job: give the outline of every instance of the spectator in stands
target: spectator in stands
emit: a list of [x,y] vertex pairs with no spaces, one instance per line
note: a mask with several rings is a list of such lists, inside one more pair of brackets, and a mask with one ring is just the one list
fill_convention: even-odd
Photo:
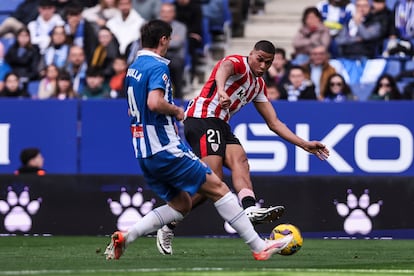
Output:
[[98,4],[92,7],[84,9],[82,13],[82,17],[92,24],[94,26],[96,34],[97,34],[101,27],[106,26],[107,21],[115,16],[119,11],[117,7],[116,6],[116,0],[100,0]]
[[280,96],[280,91],[285,84],[288,83],[288,74],[290,63],[286,57],[286,51],[282,48],[276,48],[274,58],[272,64],[264,75],[263,77],[266,83],[269,98],[276,98],[270,96],[270,94],[275,95],[279,94]]
[[317,98],[315,92],[315,87],[312,82],[305,77],[305,73],[303,67],[296,65],[292,65],[289,71],[289,83],[285,84],[283,88],[280,92],[280,99],[283,100],[293,101],[304,100],[316,100]]
[[86,82],[86,72],[88,67],[85,56],[83,48],[82,48],[73,44],[70,48],[68,57],[67,62],[65,66],[65,70],[70,74],[72,86],[74,91],[81,91],[84,86]]
[[42,62],[43,66],[42,67],[52,64],[56,65],[59,68],[63,68],[66,64],[69,52],[70,46],[68,43],[68,39],[65,30],[64,26],[56,26],[52,29],[51,36],[51,41],[49,46],[45,49]]
[[386,45],[383,54],[384,57],[394,56],[404,58],[411,58],[414,54],[414,21],[413,17],[414,11],[414,1],[410,0],[400,0],[402,1],[397,1],[394,7],[393,14],[392,23],[390,27],[390,35],[388,40],[386,40]]
[[28,28],[30,32],[32,44],[37,45],[39,48],[41,54],[44,54],[45,49],[49,46],[51,39],[50,34],[55,26],[64,26],[64,21],[60,15],[56,13],[56,9],[55,4],[52,0],[40,0],[38,10],[39,14],[36,19],[28,23]]
[[0,24],[0,37],[5,36],[3,35],[9,34],[16,35],[17,31],[28,25],[29,21],[35,20],[38,15],[38,11],[37,7],[39,6],[39,0],[24,0],[19,4],[14,12]]
[[197,70],[198,67],[203,64],[204,53],[203,51],[202,22],[202,18],[203,18],[201,5],[198,1],[184,0],[176,0],[174,3],[176,7],[176,20],[185,24],[187,28],[188,40],[188,51],[191,58],[191,68],[190,72],[191,76],[191,82],[199,72]]
[[119,44],[117,40],[113,35],[109,28],[103,26],[98,33],[98,38],[99,44],[95,49],[92,58],[92,60],[88,62],[88,67],[100,68],[100,69],[104,75],[105,79],[109,81],[113,74],[113,70],[112,65],[113,61],[116,57],[120,55],[119,48]]
[[371,11],[373,16],[381,25],[381,31],[380,31],[383,36],[377,46],[378,54],[382,54],[385,57],[389,55],[389,50],[386,50],[387,46],[384,45],[388,43],[389,36],[391,36],[391,32],[393,24],[393,14],[389,8],[387,7],[386,0],[372,0],[372,9]]
[[8,72],[10,73],[7,73],[4,79],[4,86],[2,90],[0,92],[0,97],[17,98],[30,98],[31,96],[27,91],[25,88],[20,86],[20,81],[19,77],[16,73],[12,72]]
[[302,65],[308,62],[310,53],[312,48],[316,46],[323,46],[327,49],[329,47],[331,38],[329,33],[329,29],[323,24],[322,20],[322,16],[316,7],[309,7],[304,10],[302,17],[302,25],[295,35],[293,39],[294,54],[294,58],[291,63],[297,65]]
[[374,58],[379,54],[378,49],[378,45],[382,45],[386,30],[383,29],[380,16],[377,16],[371,12],[371,8],[369,0],[356,0],[356,9],[353,17],[348,24],[344,25],[343,29],[339,33],[335,39],[336,43],[339,47],[339,56],[352,59],[369,58]]
[[87,60],[91,60],[93,52],[97,45],[98,44],[97,35],[93,26],[93,25],[86,20],[82,18],[82,13],[83,7],[75,2],[76,3],[66,6],[65,11],[65,16],[66,20],[65,29],[68,39],[68,43],[71,45],[76,45],[84,49]]
[[73,88],[73,87],[70,74],[65,70],[60,70],[57,79],[56,89],[51,97],[59,100],[74,99],[78,98],[78,94],[77,93]]
[[328,102],[340,102],[351,101],[356,100],[355,96],[354,96],[350,86],[345,82],[345,80],[342,75],[335,73],[330,76],[329,76],[326,84],[324,89],[325,93],[324,96],[323,101]]
[[266,85],[267,95],[267,97],[269,101],[275,101],[280,99],[281,95],[278,88],[277,87],[274,83],[270,83],[272,84]]
[[15,175],[30,174],[35,174],[41,176],[45,175],[46,173],[44,169],[43,170],[44,164],[44,158],[39,148],[26,148],[21,151],[20,156],[21,165],[14,173]]
[[374,88],[370,96],[369,95],[369,100],[378,100],[382,101],[395,100],[399,100],[403,97],[402,96],[395,80],[392,76],[388,74],[384,74],[379,78],[378,79]]
[[111,89],[110,96],[112,98],[124,98],[127,96],[124,87],[124,82],[126,75],[128,67],[127,61],[125,56],[119,56],[114,59],[113,66],[114,75],[112,76],[110,80],[109,85]]
[[[381,29],[380,33],[383,34],[383,37],[379,38],[383,41],[389,37],[391,33],[391,28],[393,24],[393,17],[392,13],[388,8],[386,4],[386,0],[372,0],[372,11],[371,9],[372,14],[375,19],[375,20],[379,21],[381,25]],[[383,50],[383,43],[382,43],[378,45],[379,51],[381,54]]]
[[52,64],[46,67],[45,71],[45,75],[40,81],[38,89],[36,98],[41,99],[47,99],[51,97],[56,89],[57,79],[59,70],[56,65]]
[[147,21],[157,18],[159,14],[162,2],[167,2],[163,0],[132,0],[133,2],[133,7],[138,13],[141,16]]
[[141,26],[145,23],[145,20],[133,9],[131,0],[117,0],[117,6],[120,12],[107,22],[106,26],[108,27],[119,42],[119,51],[121,54],[125,54],[126,47],[132,42],[140,37],[140,31]]
[[323,0],[316,4],[319,11],[320,11],[322,16],[324,25],[328,27],[330,31],[331,43],[328,50],[332,57],[336,58],[338,54],[337,47],[335,43],[335,38],[344,25],[347,25],[351,19],[354,13],[355,9],[354,1],[346,0]]
[[184,80],[183,76],[185,64],[185,60],[187,53],[186,49],[187,41],[187,29],[186,25],[176,20],[175,21],[176,14],[175,5],[171,3],[163,3],[161,6],[159,18],[160,19],[170,24],[172,28],[171,40],[165,57],[170,60],[169,66],[171,77],[172,83],[174,87],[173,92],[174,98],[178,99],[182,99],[184,95],[183,92],[183,86]]
[[23,82],[26,80],[26,83],[30,81],[37,80],[39,77],[39,67],[41,58],[39,48],[31,43],[30,38],[30,33],[27,27],[22,27],[16,34],[16,38],[15,42],[8,50],[5,57],[6,62],[9,64],[13,71],[19,75]]
[[3,88],[4,86],[4,81],[6,74],[10,72],[11,71],[11,67],[10,66],[5,60],[5,49],[3,44],[0,40],[0,92]]
[[329,54],[325,46],[316,46],[311,49],[310,56],[310,60],[307,64],[303,65],[305,73],[305,77],[310,80],[315,86],[315,92],[319,100],[323,99],[328,78],[336,72],[335,68],[329,64]]
[[109,84],[105,80],[104,74],[100,68],[93,67],[89,67],[87,71],[86,80],[86,84],[80,94],[83,99],[95,99],[110,98],[110,90]]

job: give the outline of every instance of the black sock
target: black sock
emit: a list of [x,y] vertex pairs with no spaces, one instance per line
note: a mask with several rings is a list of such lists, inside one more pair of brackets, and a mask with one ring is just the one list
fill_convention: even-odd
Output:
[[167,227],[172,230],[174,230],[176,226],[176,222],[171,222],[167,224]]
[[241,202],[242,204],[243,209],[247,209],[249,207],[254,206],[256,205],[256,201],[254,197],[250,196],[247,196],[243,198]]

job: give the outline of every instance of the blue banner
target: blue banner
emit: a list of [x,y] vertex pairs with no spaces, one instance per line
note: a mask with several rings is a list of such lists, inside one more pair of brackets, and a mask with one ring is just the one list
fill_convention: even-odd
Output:
[[28,147],[38,147],[41,151],[45,159],[45,168],[47,172],[56,173],[77,173],[78,151],[78,101],[60,101],[56,100],[40,101],[35,101],[26,99],[16,100],[0,99],[0,173],[13,173],[20,165],[19,155],[21,150]]
[[80,155],[80,173],[89,174],[142,174],[134,153],[130,128],[130,120],[128,117],[128,106],[126,100],[102,101],[84,101],[81,106],[82,126],[82,139]]
[[275,102],[274,106],[280,119],[294,132],[299,136],[307,140],[320,140],[330,148],[331,155],[326,161],[322,161],[300,149],[289,144],[269,130],[263,120],[251,104],[246,106],[230,120],[235,134],[241,141],[248,155],[251,171],[259,174],[304,175],[371,175],[376,174],[399,175],[414,175],[413,159],[414,107],[413,102],[401,102],[326,103],[314,102]]
[[[230,120],[232,128],[246,150],[252,174],[263,175],[402,175],[414,176],[413,153],[414,114],[412,101],[391,102],[326,103],[316,102],[274,102],[278,117],[295,133],[306,140],[320,140],[330,148],[331,155],[327,161],[321,161],[303,150],[290,144],[271,132],[252,104],[246,106]],[[0,173],[11,173],[19,167],[19,152],[25,147],[40,147],[45,158],[45,168],[48,173],[59,174],[141,174],[140,168],[134,156],[127,112],[127,102],[122,100],[55,101],[11,100],[0,99]]]

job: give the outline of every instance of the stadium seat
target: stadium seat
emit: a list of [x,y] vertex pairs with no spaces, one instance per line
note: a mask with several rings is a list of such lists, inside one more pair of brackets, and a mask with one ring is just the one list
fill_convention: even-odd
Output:
[[14,11],[20,3],[21,3],[25,0],[1,0],[0,3],[0,13],[3,14],[10,13]]
[[409,60],[405,62],[405,68],[403,68],[407,71],[410,70],[414,70],[414,60]]
[[28,84],[28,85],[27,89],[29,93],[32,97],[36,97],[37,95],[40,83],[40,81],[30,81]]
[[359,102],[360,101],[364,101],[368,100],[369,97],[374,87],[375,87],[375,83],[358,83],[356,84],[351,84],[351,88],[354,95],[357,96]]
[[386,0],[386,6],[391,10],[393,10],[396,2],[398,1],[396,0]]
[[15,41],[15,38],[13,37],[2,37],[1,39],[0,37],[0,41],[3,45],[5,50],[5,54],[11,45],[12,46]]
[[386,67],[385,68],[384,73],[391,75],[394,77],[401,73],[401,61],[396,59],[387,59]]

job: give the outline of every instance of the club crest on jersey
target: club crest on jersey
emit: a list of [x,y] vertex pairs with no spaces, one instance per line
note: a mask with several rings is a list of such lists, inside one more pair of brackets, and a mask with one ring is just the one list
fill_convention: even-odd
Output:
[[215,152],[217,152],[218,148],[219,150],[219,145],[215,143],[212,143],[211,145],[211,149]]

